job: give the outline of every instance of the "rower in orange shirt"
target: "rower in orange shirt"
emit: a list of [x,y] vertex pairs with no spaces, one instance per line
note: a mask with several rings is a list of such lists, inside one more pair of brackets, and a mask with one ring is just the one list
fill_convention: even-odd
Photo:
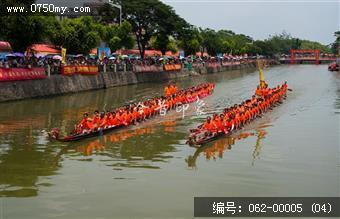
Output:
[[138,109],[135,107],[132,112],[134,121],[136,122],[139,121],[141,117],[140,116]]
[[215,125],[213,124],[210,116],[206,119],[208,120],[204,123],[202,128],[209,132],[210,133],[214,133],[216,129]]
[[170,95],[169,87],[167,85],[164,89],[164,94],[166,97]]
[[170,91],[171,95],[176,94],[178,89],[177,90],[177,86],[173,83],[172,85],[171,83],[169,90],[170,88]]
[[257,88],[255,92],[256,95],[260,97],[263,95],[262,92],[262,88],[261,90],[260,86],[257,86]]
[[108,123],[108,116],[104,113],[106,112],[101,112],[100,117],[99,124],[99,128],[102,129],[106,129],[109,124]]
[[94,113],[94,117],[91,124],[92,124],[92,128],[91,129],[95,130],[99,128],[100,126],[100,117],[99,112],[97,109]]
[[245,116],[245,121],[247,124],[250,120],[252,116],[251,113],[250,108],[246,109],[246,110],[244,114]]
[[128,118],[129,124],[134,124],[136,120],[136,118],[134,116],[134,112],[133,114],[134,109],[132,108],[131,107],[128,111]]
[[76,133],[80,134],[81,133],[85,133],[90,131],[91,129],[90,125],[88,124],[90,124],[92,120],[88,117],[88,113],[84,113],[83,116],[83,118],[79,124],[75,128]]
[[226,119],[228,120],[225,120],[223,125],[225,130],[224,131],[226,134],[230,132],[230,130],[231,132],[233,128],[233,124],[231,119]]
[[130,118],[128,108],[125,108],[123,111],[122,115],[121,116],[121,120],[125,126],[128,126],[130,123]]
[[224,116],[222,113],[218,118],[217,116],[215,120],[214,121],[214,125],[216,126],[217,130],[217,132],[224,132],[225,128],[223,124],[224,120]]
[[171,84],[170,84],[164,88],[164,94],[167,98],[168,97],[177,92],[177,87],[175,87]]
[[117,114],[114,112],[112,112],[109,118],[109,124],[114,127],[115,126],[117,126],[121,124],[120,120],[118,118]]
[[240,113],[236,113],[235,116],[234,121],[237,128],[240,128],[242,124],[241,123],[241,118]]

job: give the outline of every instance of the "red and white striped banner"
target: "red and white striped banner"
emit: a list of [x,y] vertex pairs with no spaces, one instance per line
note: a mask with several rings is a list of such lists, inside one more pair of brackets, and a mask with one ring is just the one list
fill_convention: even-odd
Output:
[[25,68],[0,68],[0,82],[11,81],[31,80],[42,79],[46,78],[45,69],[43,68],[29,68],[31,69]]

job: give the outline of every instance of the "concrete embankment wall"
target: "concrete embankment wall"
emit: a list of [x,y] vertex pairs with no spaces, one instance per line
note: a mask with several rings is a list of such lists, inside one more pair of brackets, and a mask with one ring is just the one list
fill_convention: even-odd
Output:
[[159,82],[172,80],[178,78],[191,76],[210,73],[224,72],[225,71],[239,69],[252,68],[256,67],[254,63],[249,63],[236,66],[218,67],[212,68],[206,67],[194,68],[192,71],[184,70],[176,72],[140,73],[128,72],[111,72],[101,73],[95,76],[91,76],[75,75],[71,76],[53,75],[47,79],[39,80],[8,82],[4,82],[0,83],[0,102],[26,99],[31,98],[45,97],[92,90],[99,89],[103,89],[118,86],[141,83],[152,82]]

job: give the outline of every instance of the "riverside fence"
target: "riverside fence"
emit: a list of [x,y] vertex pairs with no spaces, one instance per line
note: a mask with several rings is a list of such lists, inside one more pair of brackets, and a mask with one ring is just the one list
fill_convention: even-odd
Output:
[[[237,66],[248,63],[253,63],[257,60],[241,60],[239,61],[232,61],[198,62],[187,62],[172,64],[173,63],[163,64],[145,65],[130,63],[113,63],[94,65],[47,65],[43,67],[39,68],[0,68],[0,81],[11,81],[28,80],[43,79],[51,75],[55,74],[59,74],[67,76],[78,74],[83,75],[96,75],[101,73],[112,72],[123,72],[146,73],[169,72],[179,72],[184,70],[189,71],[205,68],[211,69],[215,69],[223,67],[233,66]],[[270,64],[274,62],[274,60],[266,60],[267,63]]]

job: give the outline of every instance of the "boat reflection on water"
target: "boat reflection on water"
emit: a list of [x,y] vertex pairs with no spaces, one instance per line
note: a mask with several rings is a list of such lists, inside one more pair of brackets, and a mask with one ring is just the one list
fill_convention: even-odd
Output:
[[213,144],[210,144],[204,145],[198,148],[197,149],[194,154],[189,156],[186,160],[187,163],[189,168],[197,168],[196,161],[198,157],[202,154],[204,155],[207,160],[212,160],[210,159],[216,160],[218,156],[218,158],[222,159],[225,152],[232,149],[232,147],[236,142],[247,138],[256,136],[257,138],[255,146],[253,153],[253,158],[252,165],[254,165],[256,159],[258,159],[260,155],[262,146],[261,143],[262,139],[266,136],[267,132],[262,128],[269,126],[265,125],[260,127],[254,132],[245,132],[216,140]]
[[146,134],[151,134],[155,131],[155,127],[145,127],[147,128],[143,128],[132,130],[127,130],[117,133],[115,133],[111,135],[105,135],[92,141],[87,144],[78,146],[76,147],[76,151],[81,153],[85,156],[90,156],[94,153],[102,151],[104,151],[108,143],[120,143],[125,141],[133,137],[140,136]]
[[[144,168],[160,168],[156,166],[157,162],[164,162],[173,156],[166,153],[175,151],[175,147],[173,146],[176,142],[176,138],[173,137],[178,135],[175,130],[176,121],[165,121],[160,124],[144,127],[125,130],[102,136],[85,142],[76,142],[76,143],[66,147],[61,150],[56,157],[56,162],[59,163],[60,159],[63,155],[72,154],[72,157],[76,157],[79,161],[89,161],[89,159],[84,159],[84,157],[90,157],[95,155],[107,157],[111,158],[108,165],[120,170],[121,167]],[[160,134],[165,135],[162,141],[161,145],[158,139]],[[108,159],[104,158],[106,162]]]
[[259,159],[262,147],[262,139],[265,138],[265,137],[267,133],[265,130],[259,130],[257,133],[257,138],[253,153],[253,157],[252,166],[254,166],[256,159]]

